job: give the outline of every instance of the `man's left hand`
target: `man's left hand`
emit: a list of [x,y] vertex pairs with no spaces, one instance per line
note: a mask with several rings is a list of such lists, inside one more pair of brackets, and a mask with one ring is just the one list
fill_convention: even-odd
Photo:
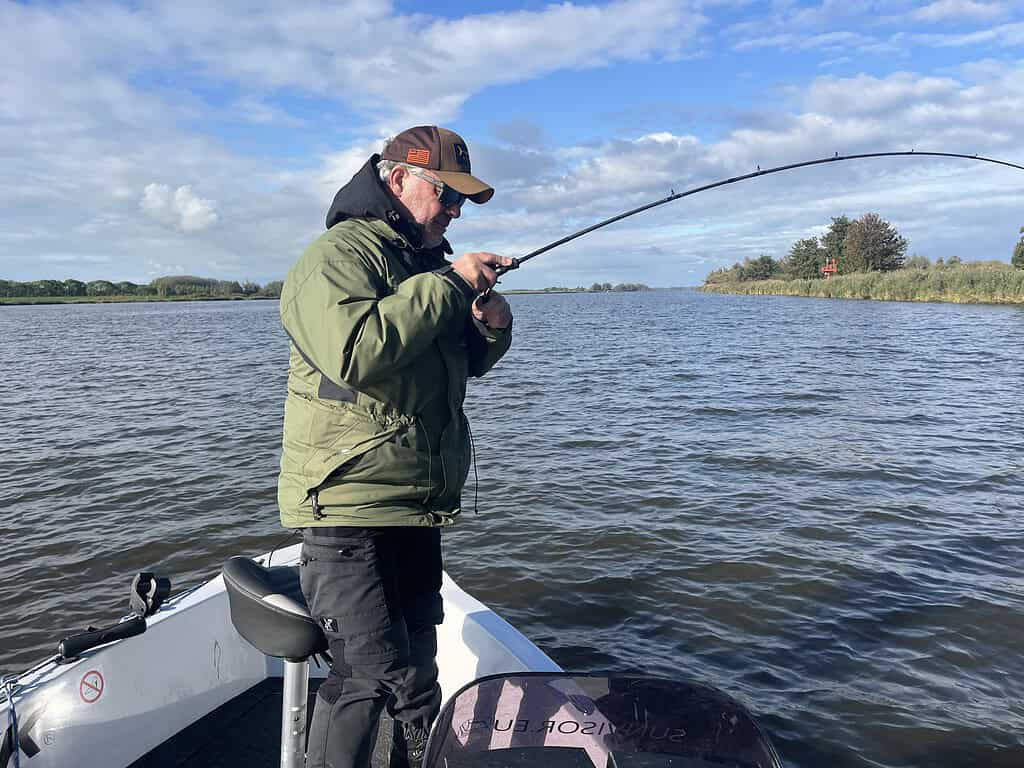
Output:
[[498,330],[506,328],[511,324],[512,318],[511,310],[507,301],[500,293],[491,291],[485,304],[481,302],[483,297],[479,297],[472,303],[472,313],[475,318],[489,327]]

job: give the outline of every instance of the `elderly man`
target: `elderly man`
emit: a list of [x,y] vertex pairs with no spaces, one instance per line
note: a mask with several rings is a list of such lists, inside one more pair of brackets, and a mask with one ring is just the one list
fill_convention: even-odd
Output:
[[471,458],[469,427],[462,408],[468,376],[482,376],[510,347],[512,313],[499,293],[478,297],[496,282],[495,266],[510,265],[511,259],[490,253],[467,253],[449,263],[446,230],[467,199],[480,205],[491,199],[494,189],[472,175],[468,147],[456,133],[434,126],[418,126],[395,136],[338,192],[327,217],[327,231],[310,246],[287,275],[279,306],[291,346],[278,497],[283,526],[302,529],[301,582],[311,612],[329,639],[332,662],[329,677],[319,689],[308,742],[307,766],[344,768],[369,766],[380,714],[385,706],[395,721],[391,767],[420,765],[428,731],[439,709],[435,626],[442,621],[440,529],[455,522]]

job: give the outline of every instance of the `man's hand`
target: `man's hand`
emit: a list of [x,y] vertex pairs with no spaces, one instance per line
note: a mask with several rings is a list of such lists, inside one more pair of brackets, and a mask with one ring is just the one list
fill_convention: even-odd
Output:
[[502,266],[511,266],[514,261],[510,258],[487,252],[473,252],[462,255],[452,263],[452,269],[480,294],[493,287],[498,279],[493,267]]
[[492,291],[487,297],[486,302],[482,302],[483,297],[478,297],[472,304],[472,316],[492,329],[497,330],[507,328],[512,320],[512,314],[508,303],[504,297],[499,293]]

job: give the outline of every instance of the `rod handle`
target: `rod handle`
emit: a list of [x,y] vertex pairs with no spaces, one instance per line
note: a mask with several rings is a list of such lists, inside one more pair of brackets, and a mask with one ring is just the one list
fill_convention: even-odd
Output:
[[520,264],[519,259],[512,257],[512,264],[507,266],[498,266],[494,268],[494,270],[499,278],[501,276],[510,271],[519,268]]
[[68,636],[61,640],[58,647],[58,652],[64,662],[73,659],[90,649],[117,640],[139,635],[146,631],[146,620],[137,616],[126,621],[106,627]]

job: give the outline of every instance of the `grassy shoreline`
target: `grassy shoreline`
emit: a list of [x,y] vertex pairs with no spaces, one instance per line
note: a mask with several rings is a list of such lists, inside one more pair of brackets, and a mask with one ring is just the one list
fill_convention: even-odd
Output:
[[169,296],[165,297],[155,296],[122,295],[116,296],[73,296],[41,297],[0,297],[0,305],[27,305],[125,303],[156,302],[220,301],[278,300],[279,296],[256,296],[240,295],[215,295]]
[[704,292],[749,295],[774,295],[890,301],[936,302],[970,304],[1024,304],[1024,270],[1002,269],[964,265],[955,267],[920,269],[905,269],[889,272],[860,273],[825,279],[771,280],[706,284],[699,289]]
[[[73,296],[39,297],[0,297],[0,305],[71,304],[154,302],[209,301],[278,300],[280,296],[231,294],[221,295],[188,295],[163,297],[150,295]],[[506,295],[538,294],[596,293],[588,289],[513,289],[500,291]],[[603,293],[613,293],[634,292],[636,291],[599,291]],[[646,291],[658,289],[645,288]]]

